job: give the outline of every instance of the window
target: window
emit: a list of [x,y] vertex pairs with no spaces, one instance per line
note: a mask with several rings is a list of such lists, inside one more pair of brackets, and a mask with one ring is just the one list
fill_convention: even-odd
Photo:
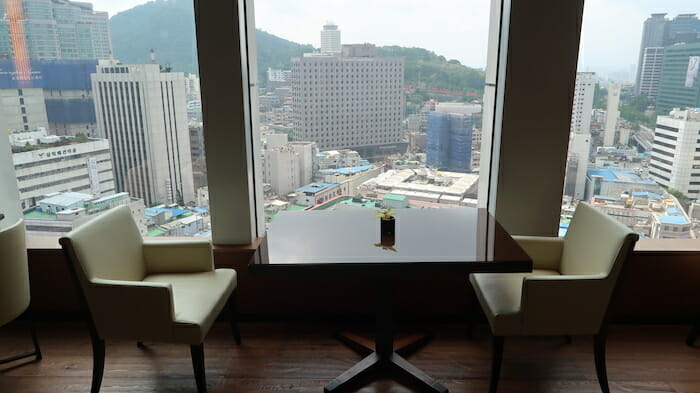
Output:
[[[700,21],[695,13],[698,4],[683,0],[676,0],[653,6],[637,2],[624,4],[613,0],[603,0],[596,2],[587,2],[585,9],[570,138],[561,220],[563,234],[577,202],[587,201],[647,238],[696,238],[700,232],[697,222],[700,217],[699,195],[690,187],[699,182],[690,180],[700,175],[694,153],[700,150],[697,137],[700,127],[700,87],[698,69],[700,62]],[[618,38],[609,41],[611,35]]]
[[[256,154],[263,184],[264,213],[267,224],[281,211],[398,208],[451,208],[477,205],[481,167],[489,164],[489,153],[482,150],[482,133],[492,131],[484,119],[494,106],[484,101],[490,9],[489,2],[441,2],[426,4],[401,5],[401,18],[388,18],[398,12],[396,3],[368,1],[330,3],[322,0],[306,1],[293,7],[280,0],[255,0],[256,83],[257,103],[252,114],[255,135],[259,136],[260,154]],[[449,38],[469,36],[469,40]],[[432,28],[439,19],[440,29]]]
[[[10,171],[4,173],[1,188],[9,186],[19,194],[19,202],[3,202],[2,209],[21,209],[29,234],[60,235],[111,208],[122,205],[130,206],[142,234],[149,236],[210,236],[210,223],[199,78],[197,63],[193,3],[133,1],[126,5],[116,2],[40,1],[45,12],[39,16],[34,10],[38,0],[0,2],[0,67],[4,75],[0,79],[0,126],[9,133],[0,143],[9,145],[6,158]],[[62,17],[67,12],[75,16],[68,20]],[[160,34],[151,34],[149,27],[155,27]],[[17,188],[7,177],[17,179]],[[148,27],[137,21],[149,21]]]

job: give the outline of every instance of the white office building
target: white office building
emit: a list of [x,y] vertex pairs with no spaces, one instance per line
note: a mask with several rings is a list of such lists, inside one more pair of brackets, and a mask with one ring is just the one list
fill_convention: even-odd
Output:
[[[190,73],[185,77],[186,87],[186,95],[188,103],[191,101],[201,101],[201,97],[200,78],[195,74]],[[201,110],[201,105],[199,109]]]
[[341,51],[341,32],[338,28],[338,26],[331,22],[328,22],[323,26],[323,30],[321,32],[321,53],[339,54]]
[[606,119],[604,129],[604,142],[603,146],[607,147],[614,146],[617,122],[620,115],[619,108],[621,85],[616,83],[610,83],[608,87],[608,95],[606,115]]
[[144,199],[147,206],[159,203],[177,203],[182,205],[195,200],[185,93],[185,78],[183,73],[161,72],[158,64],[124,65],[107,61],[99,63],[96,74],[91,75],[98,129],[101,135],[109,139],[113,156],[118,191],[125,191],[136,197]]
[[591,138],[590,130],[593,108],[593,101],[596,82],[596,73],[586,72],[577,73],[572,112],[570,139],[567,160],[567,188],[564,192],[576,199],[580,200],[584,199],[586,184],[586,173],[590,156]]
[[[376,57],[376,48],[369,44],[347,46],[343,45],[343,56],[308,56],[292,59],[293,112],[294,140],[315,141],[321,150],[346,149],[356,150],[364,157],[385,156],[408,146],[402,125],[405,106],[405,97],[403,89],[404,71],[404,60],[400,58],[386,58]],[[365,57],[356,57],[361,52]]]
[[643,49],[641,71],[638,90],[641,95],[646,95],[651,100],[655,100],[658,91],[660,78],[664,55],[664,47],[649,47]]
[[596,83],[596,74],[592,72],[578,72],[576,76],[576,80],[572,111],[571,132],[584,133],[590,132],[590,125],[592,116],[594,92]]
[[315,162],[318,149],[314,142],[290,142],[285,145],[264,151],[264,174],[265,182],[270,184],[271,191],[277,195],[284,196],[295,191],[295,190],[304,185],[312,182],[316,165]]
[[21,203],[24,208],[35,206],[39,200],[51,194],[59,192],[78,192],[98,196],[107,196],[112,195],[116,192],[109,142],[104,139],[91,139],[84,142],[64,142],[64,145],[53,144],[39,144],[25,149],[16,149],[12,157],[16,176],[18,183]]
[[700,109],[691,109],[685,110],[675,109],[666,116],[658,116],[653,142],[652,154],[649,166],[649,173],[651,177],[665,188],[672,188],[680,191],[692,199],[700,198],[700,161],[696,161],[696,156],[700,155],[700,138]]

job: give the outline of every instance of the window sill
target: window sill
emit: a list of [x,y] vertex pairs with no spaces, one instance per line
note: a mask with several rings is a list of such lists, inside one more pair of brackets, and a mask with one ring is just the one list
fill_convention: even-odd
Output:
[[[700,252],[700,239],[640,239],[635,248],[634,252]],[[32,235],[26,237],[27,249],[32,251],[41,250],[55,250],[61,248],[58,242],[59,236],[40,236]],[[249,252],[256,249],[260,241],[259,237],[253,244],[236,246],[214,246],[217,251],[223,253]],[[185,240],[198,239],[200,238],[180,237],[169,237],[165,238],[153,238],[151,239],[174,240]]]

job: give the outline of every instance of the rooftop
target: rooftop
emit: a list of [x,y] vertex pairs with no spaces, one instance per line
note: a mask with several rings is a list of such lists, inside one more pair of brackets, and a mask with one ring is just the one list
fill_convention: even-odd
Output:
[[383,196],[385,200],[400,201],[404,201],[406,200],[406,196],[405,195],[387,194]]
[[184,215],[190,211],[184,209],[170,208],[155,207],[145,208],[145,216],[148,218],[156,215],[163,212],[170,212],[172,215],[172,217],[178,217]]
[[39,201],[40,204],[47,204],[61,206],[69,206],[73,205],[77,203],[81,203],[92,198],[92,196],[88,194],[72,192],[66,192],[56,195],[50,196]]
[[588,169],[587,173],[589,177],[596,176],[601,176],[603,179],[608,180],[622,182],[626,182],[644,184],[655,184],[654,180],[644,180],[637,174],[633,171],[629,171],[610,169]]
[[682,215],[658,215],[660,221],[664,224],[670,224],[681,225],[690,224],[690,222],[687,218]]
[[339,184],[335,183],[330,183],[314,182],[316,183],[311,183],[302,187],[301,187],[296,190],[297,192],[312,193],[314,194],[322,191],[327,189],[339,186]]
[[372,165],[365,165],[361,166],[358,166],[342,168],[333,169],[329,169],[319,170],[318,172],[322,174],[338,174],[349,175],[365,171],[366,171],[375,167]]
[[28,210],[24,211],[23,215],[25,219],[35,219],[54,220],[58,217],[54,214],[47,213],[43,212],[36,208],[33,208]]

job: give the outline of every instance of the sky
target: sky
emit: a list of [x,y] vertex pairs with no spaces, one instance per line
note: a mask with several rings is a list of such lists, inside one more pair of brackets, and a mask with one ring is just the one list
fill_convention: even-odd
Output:
[[[340,27],[342,43],[373,43],[379,45],[397,45],[429,49],[449,59],[456,59],[470,67],[485,68],[490,0],[440,0],[429,2],[422,0],[255,0],[256,26],[265,31],[295,42],[320,46],[319,32],[326,21],[332,21]],[[631,72],[637,62],[643,22],[652,13],[665,12],[672,16],[681,13],[700,13],[700,1],[692,0],[586,0],[585,6],[579,70],[606,73],[618,71]],[[95,9],[109,12],[110,16],[147,1],[141,0],[94,0]]]

